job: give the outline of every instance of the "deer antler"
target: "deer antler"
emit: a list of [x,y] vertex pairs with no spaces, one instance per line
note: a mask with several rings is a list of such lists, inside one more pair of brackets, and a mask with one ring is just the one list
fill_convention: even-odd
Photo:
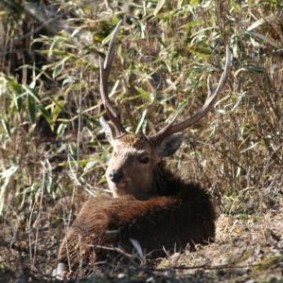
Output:
[[122,21],[120,20],[114,30],[112,38],[110,42],[108,51],[105,59],[101,57],[100,58],[100,92],[102,100],[104,106],[109,119],[113,122],[116,131],[120,134],[124,133],[125,131],[120,119],[120,115],[119,114],[112,105],[109,97],[108,88],[108,80],[110,72],[111,69],[115,51],[115,42],[116,36],[122,23]]
[[185,118],[185,119],[179,122],[175,123],[175,119],[169,124],[155,134],[149,137],[150,141],[154,143],[161,141],[166,137],[174,133],[179,132],[190,126],[191,126],[197,122],[207,114],[213,106],[215,104],[217,95],[222,89],[226,82],[231,70],[232,62],[232,58],[229,46],[226,46],[226,60],[224,70],[216,88],[211,90],[208,84],[208,95],[204,104],[192,117]]
[[[231,70],[232,62],[232,56],[230,51],[229,46],[226,46],[226,60],[224,70],[218,83],[216,88],[211,89],[208,83],[208,95],[204,104],[192,117],[188,117],[181,121],[175,123],[175,119],[170,123],[155,134],[150,136],[149,140],[154,143],[162,141],[166,137],[174,133],[179,132],[191,126],[196,123],[206,115],[211,109],[214,105],[216,101],[217,94],[221,91],[226,82]],[[102,100],[107,114],[109,118],[113,123],[117,133],[122,134],[126,132],[121,122],[119,113],[115,109],[112,105],[109,98],[108,89],[108,80],[114,56],[115,50],[115,42],[116,36],[123,21],[119,21],[115,29],[114,29],[112,38],[110,42],[108,51],[105,60],[100,56],[100,91]]]

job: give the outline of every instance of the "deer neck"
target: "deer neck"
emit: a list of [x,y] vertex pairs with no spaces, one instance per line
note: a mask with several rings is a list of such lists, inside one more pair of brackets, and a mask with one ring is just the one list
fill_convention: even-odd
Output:
[[173,195],[179,192],[181,185],[181,178],[177,175],[173,173],[171,169],[169,169],[164,161],[161,161],[157,166],[154,173],[155,179],[154,177],[151,189],[151,190],[154,194],[159,195]]

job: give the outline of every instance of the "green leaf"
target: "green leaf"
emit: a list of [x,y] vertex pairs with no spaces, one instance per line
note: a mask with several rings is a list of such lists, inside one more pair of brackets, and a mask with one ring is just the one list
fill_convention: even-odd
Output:
[[147,101],[151,103],[154,101],[154,95],[150,92],[144,90],[144,89],[137,87],[136,88],[138,91],[141,97]]
[[50,124],[52,123],[52,117],[49,111],[47,110],[46,109],[43,105],[39,104],[41,105],[36,106],[38,107],[38,109],[47,122]]
[[38,102],[39,102],[39,97],[35,90],[25,85],[24,84],[23,88],[26,92],[27,95],[33,97],[34,100]]
[[28,103],[28,110],[31,121],[34,124],[36,121],[36,105],[34,97],[29,95],[27,99]]

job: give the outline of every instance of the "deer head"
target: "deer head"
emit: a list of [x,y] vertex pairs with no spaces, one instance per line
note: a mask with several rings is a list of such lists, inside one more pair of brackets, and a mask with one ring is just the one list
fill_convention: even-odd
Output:
[[174,120],[155,134],[148,136],[139,136],[127,133],[122,124],[119,114],[112,105],[108,92],[108,79],[114,56],[115,44],[115,38],[121,24],[121,20],[113,32],[112,40],[110,42],[108,52],[105,59],[100,58],[100,90],[101,96],[107,115],[111,122],[106,122],[102,117],[101,122],[107,138],[113,148],[112,155],[110,159],[106,173],[107,181],[110,189],[114,197],[125,194],[130,194],[139,197],[145,197],[156,193],[154,183],[155,185],[159,168],[158,165],[163,157],[167,157],[175,153],[182,143],[182,136],[181,131],[195,124],[208,113],[215,103],[217,95],[222,89],[230,73],[232,62],[232,57],[228,45],[226,48],[226,61],[223,73],[216,87],[212,89],[208,83],[208,95],[204,104],[193,116],[187,117],[180,121]]

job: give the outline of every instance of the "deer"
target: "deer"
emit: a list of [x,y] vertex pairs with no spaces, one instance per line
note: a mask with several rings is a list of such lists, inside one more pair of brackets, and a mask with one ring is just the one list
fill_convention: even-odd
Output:
[[197,244],[208,244],[214,241],[216,213],[212,198],[208,191],[198,183],[184,180],[174,172],[168,168],[164,159],[174,154],[181,145],[183,136],[182,131],[198,122],[211,110],[215,103],[218,93],[220,93],[228,78],[230,73],[232,62],[230,48],[226,46],[226,60],[224,69],[217,86],[213,88],[208,84],[208,94],[204,104],[193,116],[184,118],[180,121],[173,120],[167,125],[152,135],[137,134],[127,133],[121,121],[120,114],[109,97],[108,88],[108,81],[115,51],[115,39],[121,23],[120,21],[114,30],[105,59],[100,56],[100,94],[109,122],[102,118],[101,123],[107,139],[113,149],[106,172],[106,179],[112,195],[92,197],[85,202],[76,218],[67,231],[58,251],[57,278],[79,276],[79,270],[96,270],[111,260],[131,255],[146,256],[151,259],[163,258],[168,252],[181,251],[185,249],[194,250]]

